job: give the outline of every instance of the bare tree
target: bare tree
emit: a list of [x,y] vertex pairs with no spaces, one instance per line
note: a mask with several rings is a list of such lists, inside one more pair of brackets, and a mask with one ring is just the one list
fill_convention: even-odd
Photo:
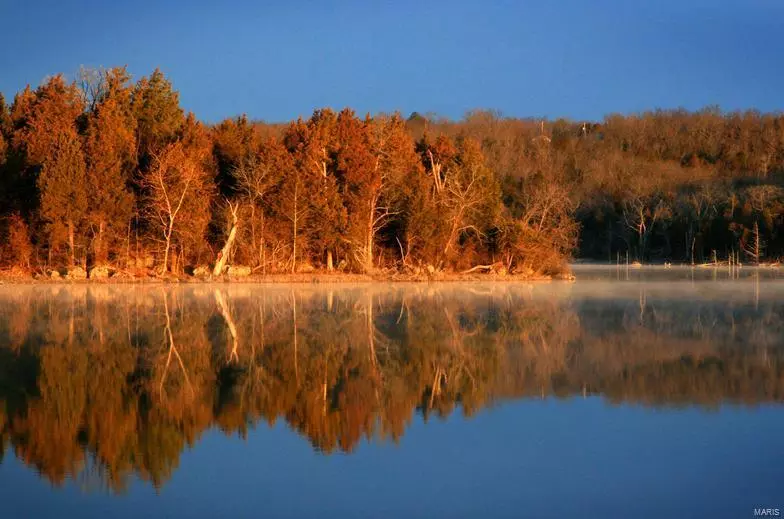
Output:
[[169,255],[174,234],[178,231],[186,207],[191,208],[198,203],[205,210],[203,196],[209,192],[208,186],[210,182],[200,163],[178,142],[165,148],[163,152],[153,155],[153,164],[149,171],[142,177],[141,184],[147,195],[146,209],[148,218],[157,226],[163,238],[164,249],[162,273],[169,272]]
[[764,245],[761,239],[758,222],[754,222],[753,229],[750,238],[744,247],[744,251],[749,258],[757,265],[759,265],[763,254]]
[[[280,172],[281,166],[275,162],[274,155],[270,158],[268,153],[263,153],[258,157],[254,156],[246,160],[241,161],[239,165],[233,170],[232,174],[236,180],[241,197],[250,208],[250,220],[251,244],[254,254],[258,251],[258,263],[264,267],[266,254],[265,239],[265,209],[264,205],[265,199],[273,186]],[[258,209],[261,220],[260,238],[257,250],[256,243],[256,213]],[[269,144],[269,149],[275,146]]]

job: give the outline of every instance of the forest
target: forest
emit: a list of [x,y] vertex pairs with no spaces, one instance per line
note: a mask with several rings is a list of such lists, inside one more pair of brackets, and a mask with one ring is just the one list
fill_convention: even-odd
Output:
[[488,407],[519,399],[602,397],[610,404],[716,409],[724,405],[754,406],[784,401],[784,314],[781,301],[769,301],[758,307],[745,301],[724,305],[686,300],[639,300],[633,295],[607,306],[589,298],[577,302],[551,295],[537,298],[503,284],[486,290],[467,285],[415,285],[393,291],[376,284],[337,290],[325,284],[293,288],[283,285],[159,285],[131,290],[108,284],[25,285],[0,296],[0,456],[14,456],[57,486],[70,479],[121,493],[134,476],[160,489],[177,470],[181,453],[214,427],[231,436],[246,438],[253,428],[282,423],[320,454],[350,453],[368,441],[399,442],[413,421],[440,419],[459,412],[468,418]]
[[207,125],[182,109],[175,86],[160,70],[133,82],[126,68],[81,69],[72,82],[59,74],[17,93],[9,105],[0,94],[0,267],[20,274],[55,275],[77,266],[83,272],[170,276],[197,272],[218,276],[230,271],[259,274],[329,271],[355,272],[486,271],[524,274],[558,274],[574,258],[609,261],[701,263],[732,259],[748,264],[776,262],[784,253],[784,114],[726,113],[712,106],[696,112],[673,110],[607,116],[599,122],[508,118],[491,111],[472,111],[458,122],[420,113],[360,115],[351,110],[318,109],[308,118],[285,123],[266,123],[241,116]]

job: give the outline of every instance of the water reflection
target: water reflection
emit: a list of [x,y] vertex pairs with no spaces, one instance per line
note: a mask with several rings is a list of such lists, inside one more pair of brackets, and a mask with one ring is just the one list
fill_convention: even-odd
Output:
[[132,475],[161,487],[175,472],[181,452],[212,427],[244,437],[252,426],[282,420],[321,453],[350,452],[366,439],[396,442],[416,415],[444,417],[457,410],[468,416],[503,399],[599,395],[611,401],[657,406],[692,405],[714,408],[727,401],[746,405],[782,401],[784,394],[784,306],[777,297],[745,297],[735,284],[735,298],[715,299],[689,289],[654,286],[603,296],[593,285],[472,285],[364,287],[198,286],[182,287],[38,286],[3,288],[0,296],[0,457],[9,451],[55,485],[71,478],[121,492]]

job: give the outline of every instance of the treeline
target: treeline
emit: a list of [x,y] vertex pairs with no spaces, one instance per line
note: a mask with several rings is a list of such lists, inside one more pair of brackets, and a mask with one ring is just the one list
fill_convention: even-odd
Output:
[[468,136],[429,132],[414,141],[405,120],[398,115],[358,116],[352,111],[316,110],[310,118],[283,125],[255,124],[240,116],[209,127],[181,109],[176,91],[159,70],[133,84],[124,68],[82,72],[78,82],[67,83],[63,76],[52,77],[34,91],[29,88],[17,94],[10,108],[0,103],[4,165],[2,171],[4,263],[27,269],[50,269],[62,265],[90,267],[109,263],[127,268],[155,268],[164,273],[203,265],[220,275],[228,264],[250,266],[255,272],[289,272],[317,268],[367,272],[382,268],[464,269],[479,264],[499,264],[508,271],[557,271],[575,243],[575,229],[566,206],[539,208],[526,202],[531,190],[523,189],[503,203],[501,175],[491,169],[480,141]]
[[724,114],[714,107],[697,112],[661,111],[628,116],[611,115],[599,123],[503,118],[491,112],[471,112],[459,123],[415,114],[405,119],[398,114],[361,117],[351,111],[316,110],[310,118],[285,124],[265,124],[240,117],[207,126],[181,109],[177,93],[160,70],[133,83],[124,68],[81,72],[76,83],[55,75],[35,90],[28,88],[17,94],[9,107],[0,97],[0,229],[2,265],[42,272],[68,265],[110,265],[127,270],[150,269],[179,272],[199,266],[219,274],[229,265],[245,265],[257,273],[294,272],[316,268],[366,272],[381,269],[468,269],[482,264],[512,272],[557,272],[571,255],[613,261],[622,256],[641,261],[699,262],[734,256],[745,262],[773,261],[784,254],[784,115],[752,112]]
[[398,441],[415,418],[447,417],[456,411],[468,416],[507,399],[591,396],[643,405],[716,407],[729,402],[752,405],[784,401],[784,315],[781,302],[721,304],[658,299],[643,306],[634,296],[607,304],[589,298],[575,302],[553,295],[534,297],[524,291],[508,289],[478,292],[469,287],[392,290],[362,287],[353,289],[263,287],[197,288],[123,290],[108,285],[64,287],[47,285],[6,290],[0,300],[0,455],[14,455],[54,483],[87,475],[118,492],[134,474],[160,488],[177,469],[180,453],[212,428],[243,437],[257,424],[283,422],[323,453],[354,451],[364,440]]
[[[575,252],[579,257],[615,262],[619,257],[642,261],[668,260],[677,262],[698,263],[734,255],[742,262],[777,261],[784,252],[784,115],[754,112],[723,113],[717,108],[711,107],[695,112],[680,110],[648,112],[631,116],[611,115],[599,123],[562,120],[540,122],[503,118],[489,112],[470,112],[463,121],[434,123],[417,116],[415,135],[422,135],[425,130],[465,136],[480,140],[489,166],[501,180],[505,203],[512,208],[518,206],[511,194],[526,190],[541,206],[563,204],[580,227],[579,244]],[[524,195],[526,208],[533,202]]]

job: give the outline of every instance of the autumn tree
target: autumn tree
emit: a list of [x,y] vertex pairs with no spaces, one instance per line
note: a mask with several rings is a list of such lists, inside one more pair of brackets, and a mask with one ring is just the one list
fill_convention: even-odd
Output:
[[38,176],[45,161],[52,156],[62,133],[75,133],[77,120],[83,112],[83,101],[78,89],[74,84],[68,84],[63,75],[57,75],[50,78],[34,91],[28,87],[16,95],[11,110],[8,134],[10,143],[5,182],[11,199],[8,209],[20,211],[24,214],[30,214],[39,207]]
[[69,265],[74,266],[76,262],[77,233],[87,214],[88,206],[87,190],[85,190],[86,176],[85,161],[78,137],[73,130],[60,133],[53,144],[53,148],[45,159],[37,181],[40,194],[41,214],[48,224],[50,241],[50,247],[56,248],[58,244],[65,240],[69,249]]
[[[292,272],[296,270],[295,264],[300,255],[307,254],[311,246],[327,258],[327,264],[331,265],[333,251],[342,244],[342,229],[345,224],[345,215],[334,167],[334,153],[336,116],[331,110],[319,110],[306,122],[299,120],[288,127],[282,139],[292,158],[292,167],[283,177],[278,190],[280,211],[291,224],[292,232]],[[307,243],[303,243],[303,238],[307,238]]]
[[143,171],[151,161],[152,155],[158,153],[167,145],[175,140],[185,121],[185,115],[179,104],[179,94],[173,88],[171,83],[160,70],[156,69],[150,76],[141,78],[135,85],[131,94],[131,109],[136,119],[137,133],[136,139],[138,162]]
[[267,259],[267,244],[269,240],[267,233],[267,223],[277,209],[284,209],[275,206],[281,190],[285,189],[284,180],[285,176],[291,173],[293,167],[292,158],[278,139],[270,137],[261,140],[252,156],[239,159],[239,163],[230,171],[237,190],[239,200],[247,209],[249,224],[246,231],[251,235],[244,240],[250,243],[250,256],[254,264],[266,269]]
[[142,176],[141,184],[146,196],[145,207],[150,224],[157,229],[163,245],[163,255],[161,267],[163,273],[168,272],[170,251],[175,238],[192,222],[191,217],[196,213],[204,210],[204,205],[209,203],[212,190],[210,180],[201,161],[202,157],[183,142],[179,141],[169,145],[159,153],[153,154],[153,160],[150,170]]
[[367,232],[365,239],[366,258],[372,267],[373,249],[380,238],[395,251],[400,250],[402,255],[401,260],[405,262],[405,253],[402,247],[406,216],[406,204],[412,195],[411,190],[416,188],[417,180],[423,178],[423,169],[415,148],[414,141],[407,131],[405,122],[397,113],[390,116],[378,116],[365,122],[369,134],[374,161],[374,176],[378,182],[369,186],[377,189],[368,191],[371,195],[368,205]]
[[8,218],[6,223],[7,231],[7,238],[5,250],[0,250],[0,253],[5,252],[4,256],[11,265],[19,266],[27,269],[31,269],[31,262],[33,254],[33,247],[28,225],[24,220],[19,213],[13,213]]
[[419,147],[431,185],[428,198],[421,198],[412,221],[409,239],[418,238],[425,252],[425,260],[436,266],[443,266],[453,262],[462,240],[472,239],[477,243],[483,243],[487,238],[486,231],[495,224],[500,199],[499,186],[485,162],[479,144],[472,138],[460,138],[455,145],[443,135],[431,142],[426,135]]
[[373,144],[369,121],[362,121],[357,118],[352,110],[345,109],[337,116],[335,163],[336,175],[342,185],[342,195],[347,214],[347,223],[346,238],[350,244],[355,262],[365,271],[373,271],[373,248],[377,225],[376,215],[382,184],[382,174],[380,166],[380,158],[374,154]]
[[82,113],[84,108],[82,96],[75,84],[67,84],[63,75],[55,75],[33,92],[27,89],[17,96],[11,115],[14,127],[13,138],[14,145],[25,154],[26,164],[30,166],[41,166],[57,146],[62,132],[74,130],[77,119]]
[[94,262],[99,263],[108,260],[109,246],[107,237],[115,237],[128,228],[133,202],[133,195],[128,187],[131,182],[136,161],[136,123],[131,104],[131,90],[128,84],[130,78],[124,67],[98,72],[97,82],[85,87],[93,98],[92,107],[87,116],[87,126],[85,140],[85,154],[87,165],[87,185],[90,204],[87,218],[93,238]]
[[452,139],[442,134],[433,139],[430,133],[425,133],[423,137],[417,144],[417,150],[422,163],[421,173],[408,179],[409,187],[405,192],[405,215],[406,219],[405,230],[405,257],[412,253],[421,261],[434,265],[439,261],[441,252],[445,246],[446,222],[441,213],[441,205],[446,195],[445,186],[456,163],[457,150]]

